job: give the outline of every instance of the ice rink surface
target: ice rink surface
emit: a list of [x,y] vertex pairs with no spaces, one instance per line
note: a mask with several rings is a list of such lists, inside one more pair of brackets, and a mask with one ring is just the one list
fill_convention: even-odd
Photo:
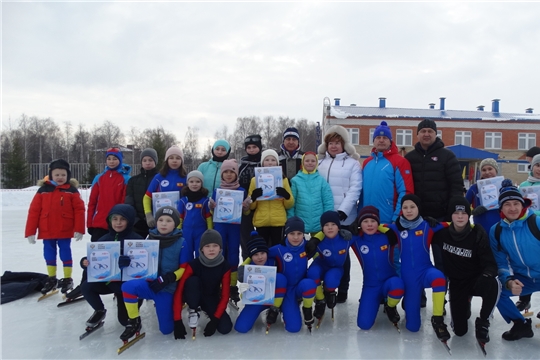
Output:
[[[112,295],[102,296],[108,312],[104,327],[80,342],[79,335],[83,333],[86,320],[94,310],[84,301],[61,308],[56,307],[62,295],[56,295],[38,303],[39,292],[22,299],[0,306],[1,324],[1,358],[6,359],[111,359],[119,357],[133,359],[382,359],[483,359],[474,336],[474,320],[480,309],[480,299],[474,297],[472,305],[473,315],[469,323],[469,333],[461,338],[453,336],[448,343],[452,350],[451,357],[437,339],[429,321],[432,307],[428,290],[428,307],[422,310],[423,326],[419,332],[411,333],[405,329],[405,314],[399,305],[401,334],[397,332],[381,309],[374,327],[369,331],[358,330],[356,323],[357,311],[362,282],[362,272],[353,254],[349,298],[346,304],[337,304],[333,322],[328,309],[321,327],[310,334],[305,326],[300,333],[287,333],[279,319],[266,336],[262,315],[257,321],[253,330],[246,334],[240,334],[233,331],[227,335],[216,334],[206,339],[202,333],[207,320],[202,315],[196,340],[175,340],[173,335],[162,335],[158,329],[153,303],[146,300],[141,308],[142,327],[147,336],[118,357],[117,350],[122,344],[119,337],[124,328],[116,321],[116,307]],[[1,229],[2,273],[7,270],[15,272],[28,271],[46,273],[41,241],[31,246],[23,236],[28,207],[37,188],[18,191],[1,190]],[[534,328],[535,337],[512,342],[503,341],[501,337],[502,333],[510,329],[496,309],[490,328],[491,341],[486,347],[489,359],[540,359],[540,329]],[[78,265],[79,259],[85,255],[86,242],[90,241],[90,236],[86,234],[81,242],[71,242],[74,262],[73,277],[77,285],[83,271]],[[533,324],[540,324],[536,315],[540,310],[540,296],[537,292],[532,298]],[[88,190],[81,192],[86,204],[88,199]],[[228,311],[234,321],[237,315],[230,307]],[[61,266],[57,275],[62,276]],[[450,324],[449,314],[445,323]]]

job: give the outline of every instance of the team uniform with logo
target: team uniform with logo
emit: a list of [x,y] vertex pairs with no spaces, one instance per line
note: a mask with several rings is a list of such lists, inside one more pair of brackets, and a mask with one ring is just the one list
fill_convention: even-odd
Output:
[[187,195],[180,199],[178,209],[181,220],[181,226],[184,238],[187,243],[185,247],[191,255],[195,250],[195,257],[199,257],[199,245],[202,234],[208,229],[212,229],[212,215],[209,208],[209,198],[204,196],[203,196],[195,201],[190,201]]
[[143,199],[144,213],[146,214],[152,212],[152,193],[157,192],[164,192],[177,191],[181,192],[182,188],[187,184],[186,176],[180,176],[178,169],[170,169],[165,177],[159,173],[155,175],[149,186]]

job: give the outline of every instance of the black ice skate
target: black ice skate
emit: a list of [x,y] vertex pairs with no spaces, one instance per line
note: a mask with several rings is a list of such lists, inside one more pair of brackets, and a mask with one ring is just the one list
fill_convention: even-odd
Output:
[[73,289],[73,290],[66,293],[65,294],[65,298],[68,299],[75,299],[83,296],[82,294],[80,285],[79,285]]
[[489,337],[489,328],[490,324],[488,320],[483,320],[480,318],[476,318],[475,327],[475,335],[479,346],[481,350],[485,357],[487,354],[485,348],[485,344],[489,342],[490,338]]
[[398,327],[398,323],[400,320],[400,316],[398,312],[396,307],[391,307],[386,303],[384,303],[384,311],[386,314],[388,318],[393,324],[396,328],[398,332],[400,332],[399,325]]
[[267,325],[266,330],[266,334],[268,334],[270,326],[275,323],[279,314],[279,308],[278,308],[275,306],[271,306],[268,310],[266,314],[266,323]]
[[239,310],[238,303],[240,300],[239,291],[237,286],[230,286],[230,298],[229,303],[234,309],[238,311]]
[[325,311],[326,307],[326,302],[323,298],[323,300],[315,300],[315,305],[313,315],[318,321],[316,327],[318,329],[320,325],[324,316]]
[[308,307],[302,307],[303,314],[304,318],[304,322],[310,332],[311,332],[313,324],[314,324],[314,319],[311,307],[307,308]]
[[[128,319],[128,323],[125,328],[124,332],[120,335],[120,339],[122,340],[124,344],[117,351],[118,354],[120,354],[141,339],[145,337],[145,333],[140,334],[140,332],[142,325],[140,317],[132,319]],[[133,337],[135,337],[131,340],[128,340]]]
[[447,342],[450,338],[450,335],[444,322],[444,317],[442,316],[432,316],[431,321],[434,330],[436,334],[436,335],[450,355],[451,355],[451,351],[447,343]]
[[58,281],[58,287],[60,287],[61,291],[62,294],[66,294],[68,291],[73,289],[73,279],[71,278],[63,278]]
[[41,290],[42,295],[39,299],[38,297],[38,301],[40,301],[44,299],[57,293],[58,293],[58,288],[57,290],[58,282],[57,278],[53,276],[54,277],[48,277],[43,286]]
[[86,322],[86,326],[92,328],[97,326],[101,322],[105,319],[107,310],[103,309],[104,310],[96,310]]
[[334,291],[330,292],[326,292],[325,290],[325,299],[327,306],[329,309],[333,309],[336,305],[337,301],[337,293]]
[[523,312],[523,316],[526,317],[533,315],[533,313],[529,311],[531,307],[531,305],[530,301],[525,301],[527,300],[521,301],[523,300],[518,300],[516,303],[516,308],[521,312]]
[[524,337],[529,338],[533,337],[533,333],[531,323],[531,319],[525,319],[525,321],[518,320],[514,321],[513,327],[507,332],[503,333],[502,338],[508,341],[518,340]]

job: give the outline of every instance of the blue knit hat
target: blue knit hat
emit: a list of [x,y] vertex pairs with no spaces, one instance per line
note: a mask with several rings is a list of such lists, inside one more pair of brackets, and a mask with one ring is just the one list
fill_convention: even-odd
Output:
[[225,140],[224,139],[220,139],[216,141],[213,146],[212,149],[213,150],[219,146],[223,146],[226,150],[228,153],[231,148],[230,144]]
[[267,244],[265,240],[256,231],[252,231],[250,240],[247,243],[247,245],[249,257],[251,257],[255,254],[259,252],[264,252],[268,253],[269,249]]
[[290,232],[295,231],[299,231],[303,233],[305,232],[305,227],[304,223],[302,219],[296,216],[294,216],[286,220],[284,231],[286,237]]
[[373,140],[378,136],[383,136],[387,137],[391,142],[392,140],[392,134],[390,129],[385,121],[382,121],[379,126],[375,129],[373,136]]
[[106,155],[105,158],[106,158],[110,155],[112,155],[118,158],[121,164],[122,162],[123,164],[123,155],[120,149],[115,147],[114,147],[107,149]]
[[340,218],[338,212],[334,211],[327,211],[322,214],[320,219],[321,227],[323,228],[326,223],[332,222],[336,224],[338,227],[340,224]]
[[527,198],[524,198],[518,188],[514,186],[511,179],[504,179],[501,184],[501,188],[499,191],[499,210],[502,210],[503,205],[505,201],[512,200],[517,200],[521,202],[524,207],[527,207],[531,205],[531,200]]
[[288,137],[294,137],[299,140],[300,140],[300,138],[299,131],[294,127],[290,127],[286,129],[283,134],[283,140]]

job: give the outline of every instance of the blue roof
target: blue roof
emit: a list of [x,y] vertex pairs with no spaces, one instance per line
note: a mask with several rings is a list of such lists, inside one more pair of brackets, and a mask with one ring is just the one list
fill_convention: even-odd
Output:
[[460,110],[421,109],[405,108],[374,107],[352,106],[334,106],[331,106],[330,116],[342,119],[354,117],[400,118],[427,118],[455,120],[485,120],[506,121],[510,120],[523,121],[540,122],[540,114],[518,113],[504,113],[488,111]]
[[451,150],[456,156],[460,160],[482,160],[488,158],[492,158],[497,160],[499,155],[498,154],[474,148],[459,144],[459,145],[448,146],[447,149]]

